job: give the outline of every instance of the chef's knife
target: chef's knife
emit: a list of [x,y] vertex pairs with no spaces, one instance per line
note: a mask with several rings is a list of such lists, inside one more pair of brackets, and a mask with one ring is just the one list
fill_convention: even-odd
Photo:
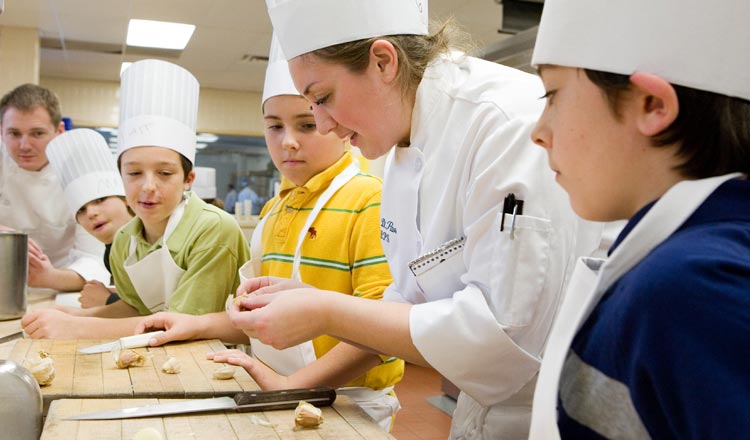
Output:
[[127,348],[137,348],[149,346],[149,340],[156,335],[163,333],[161,330],[153,332],[124,337],[114,341],[107,343],[91,346],[78,350],[79,353],[86,354],[93,354],[111,351],[116,348],[124,349]]
[[296,408],[298,404],[302,400],[319,407],[332,405],[336,398],[336,391],[329,387],[317,387],[319,388],[266,391],[240,392],[233,397],[225,397],[202,399],[150,405],[89,413],[69,417],[63,420],[100,420],[123,419],[206,412],[233,410],[239,412],[264,411],[288,409]]

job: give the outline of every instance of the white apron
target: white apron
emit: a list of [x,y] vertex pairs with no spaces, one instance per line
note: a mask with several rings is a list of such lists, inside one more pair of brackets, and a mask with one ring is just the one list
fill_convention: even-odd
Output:
[[151,253],[138,261],[136,255],[137,238],[131,236],[129,254],[124,264],[124,268],[141,300],[152,313],[168,310],[170,297],[186,271],[175,263],[167,246],[167,240],[179,223],[182,217],[189,198],[185,198],[172,213],[169,219],[162,238],[161,248]]
[[665,240],[686,221],[701,204],[725,181],[742,176],[738,173],[701,180],[680,182],[672,187],[651,209],[621,243],[608,260],[581,258],[577,263],[564,299],[546,346],[534,396],[531,427],[529,438],[535,440],[552,440],[561,438],[557,427],[557,400],[560,375],[571,344],[578,330],[596,306],[602,296],[612,285],[637,264],[654,248]]

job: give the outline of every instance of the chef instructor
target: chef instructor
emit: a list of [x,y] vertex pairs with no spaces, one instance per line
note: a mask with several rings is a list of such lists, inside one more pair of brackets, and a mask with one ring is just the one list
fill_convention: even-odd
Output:
[[392,155],[385,174],[381,212],[381,241],[394,279],[379,302],[312,289],[286,290],[290,283],[265,277],[251,279],[241,285],[239,291],[270,293],[251,296],[229,311],[233,324],[265,343],[281,349],[324,333],[379,353],[393,355],[414,363],[432,366],[461,389],[451,429],[451,438],[522,439],[528,436],[531,402],[541,355],[574,256],[589,253],[599,246],[600,226],[582,223],[569,208],[566,195],[556,186],[544,156],[532,144],[529,136],[543,104],[538,98],[545,93],[537,77],[454,51],[449,30],[445,27],[432,36],[427,33],[427,1],[367,0],[336,2],[328,0],[267,0],[270,15],[298,91],[310,101],[318,130],[347,138],[368,158]]
[[13,229],[29,235],[29,262],[28,283],[30,287],[50,288],[60,291],[76,291],[82,288],[86,280],[98,280],[107,284],[109,275],[102,262],[103,246],[87,233],[70,214],[62,186],[57,176],[48,164],[46,149],[49,142],[64,131],[59,102],[56,96],[48,89],[32,84],[24,84],[7,93],[0,101],[0,128],[3,146],[0,156],[0,229]]

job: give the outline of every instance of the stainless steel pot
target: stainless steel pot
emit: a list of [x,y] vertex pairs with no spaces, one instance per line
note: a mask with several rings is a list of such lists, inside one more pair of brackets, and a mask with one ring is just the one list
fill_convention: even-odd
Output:
[[28,258],[28,236],[24,233],[9,231],[0,231],[0,320],[14,319],[23,316],[26,310],[27,302],[26,286],[27,282]]
[[27,369],[10,360],[0,360],[0,438],[24,440],[29,439],[37,440],[40,436],[42,429],[42,414],[43,404],[42,395],[38,383]]

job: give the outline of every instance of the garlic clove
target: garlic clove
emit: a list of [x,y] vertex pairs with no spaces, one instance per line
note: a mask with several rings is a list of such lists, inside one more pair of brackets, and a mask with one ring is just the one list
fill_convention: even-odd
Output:
[[40,386],[45,386],[51,384],[55,376],[54,362],[52,357],[46,351],[39,351],[37,355],[26,361],[26,367],[32,374]]
[[305,401],[300,401],[295,411],[295,429],[302,428],[317,428],[323,421],[322,410]]
[[146,360],[146,356],[140,354],[133,350],[129,349],[125,349],[121,350],[113,350],[113,357],[117,368],[123,369],[131,367],[139,367],[144,365]]
[[169,357],[167,361],[161,367],[164,372],[168,374],[176,374],[180,373],[181,369],[181,364],[177,358],[173,357]]
[[235,369],[232,365],[225,364],[213,371],[213,379],[218,380],[227,380],[233,378],[235,373]]

